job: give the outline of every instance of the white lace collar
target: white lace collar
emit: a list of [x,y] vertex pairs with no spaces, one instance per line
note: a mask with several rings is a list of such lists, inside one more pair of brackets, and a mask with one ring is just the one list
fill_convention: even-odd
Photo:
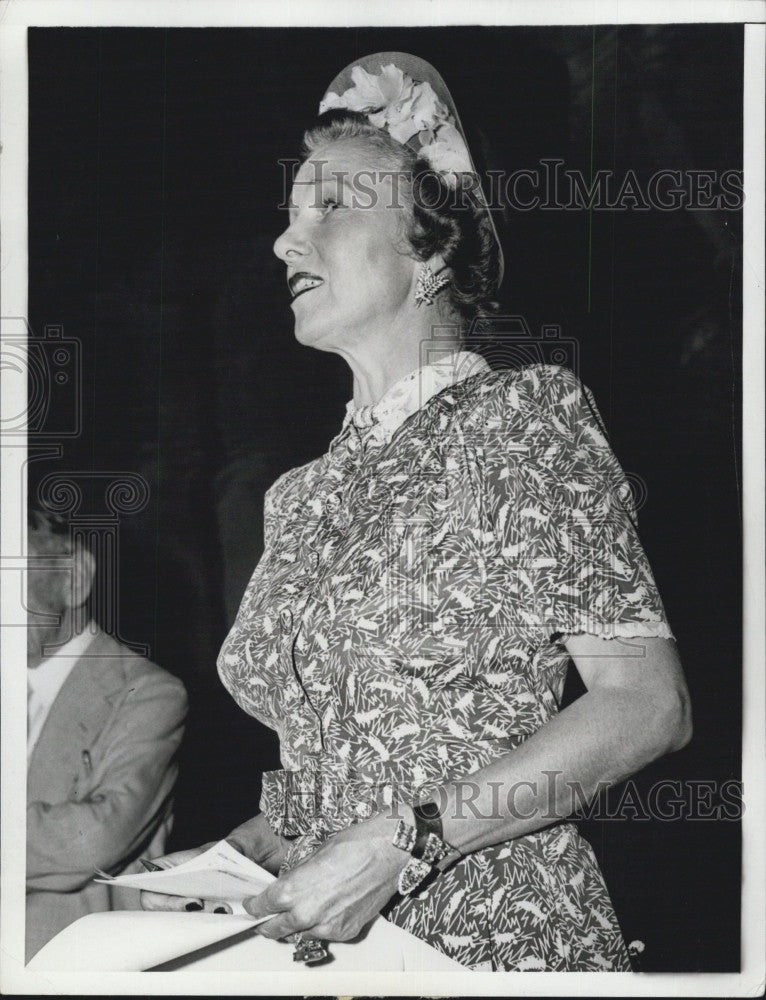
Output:
[[407,418],[423,406],[438,392],[467,378],[489,370],[490,366],[482,356],[472,352],[459,350],[414,370],[395,383],[376,404],[358,408],[352,399],[347,404],[343,425],[345,429],[349,423],[362,430],[375,427],[375,436],[387,442]]

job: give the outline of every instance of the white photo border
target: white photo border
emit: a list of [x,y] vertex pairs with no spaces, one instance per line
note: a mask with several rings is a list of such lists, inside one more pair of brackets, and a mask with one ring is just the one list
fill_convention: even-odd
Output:
[[[285,973],[75,973],[34,972],[23,967],[24,933],[25,724],[23,671],[2,671],[2,897],[0,901],[1,990],[6,994],[222,995],[462,995],[755,996],[763,993],[766,937],[765,788],[764,587],[764,67],[766,52],[766,10],[761,0],[677,0],[673,4],[643,0],[514,0],[475,0],[470,4],[449,0],[417,5],[408,0],[390,0],[376,7],[333,0],[284,4],[246,0],[120,0],[98,4],[84,0],[1,0],[0,5],[0,218],[2,225],[1,301],[3,318],[27,316],[27,27],[38,26],[344,27],[509,24],[745,23],[743,347],[744,643],[742,968],[740,973],[654,974],[649,977],[627,973],[490,973],[342,973],[319,969]],[[26,658],[22,574],[26,498],[21,491],[3,489],[0,521],[3,581],[0,597],[2,661],[10,665]],[[2,370],[2,418],[25,411],[26,382]],[[3,483],[22,483],[26,447],[3,440],[0,467]]]

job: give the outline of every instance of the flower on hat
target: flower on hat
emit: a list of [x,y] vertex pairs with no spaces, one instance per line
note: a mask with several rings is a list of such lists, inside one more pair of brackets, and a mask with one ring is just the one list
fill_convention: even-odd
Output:
[[402,144],[407,144],[416,136],[419,146],[413,146],[437,172],[445,174],[445,179],[451,182],[456,172],[470,172],[472,168],[466,145],[447,108],[439,99],[428,81],[417,83],[392,63],[381,68],[380,74],[369,73],[360,66],[352,68],[353,85],[341,94],[329,92],[320,104],[319,113],[338,108],[365,113],[371,124],[388,132],[391,137]]
[[430,165],[434,170],[442,174],[453,175],[458,173],[471,172],[472,168],[468,151],[462,136],[455,126],[445,121],[435,132],[433,140],[420,147],[419,153]]
[[424,129],[436,126],[441,121],[446,121],[448,116],[447,109],[438,99],[430,84],[426,82],[414,84],[409,80],[409,88],[403,87],[400,97],[378,112],[368,116],[371,123],[388,131],[391,136],[402,144],[406,143],[415,135]]
[[353,86],[340,95],[329,93],[320,106],[320,114],[329,107],[341,107],[360,112],[379,111],[412,95],[413,81],[392,64],[382,67],[380,75],[369,73],[360,66],[355,66],[352,70]]

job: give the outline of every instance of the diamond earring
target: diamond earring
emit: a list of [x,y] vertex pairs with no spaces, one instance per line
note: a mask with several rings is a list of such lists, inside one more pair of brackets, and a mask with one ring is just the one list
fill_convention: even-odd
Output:
[[415,295],[415,302],[418,307],[424,303],[429,306],[433,304],[436,295],[450,280],[445,267],[435,275],[428,264],[423,264],[418,274]]

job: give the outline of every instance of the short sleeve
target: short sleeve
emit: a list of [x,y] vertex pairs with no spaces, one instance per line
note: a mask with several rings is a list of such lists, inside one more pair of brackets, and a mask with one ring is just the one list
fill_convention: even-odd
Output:
[[515,623],[542,630],[553,639],[584,632],[605,637],[672,637],[665,611],[636,529],[636,514],[631,488],[607,441],[605,430],[592,396],[572,372],[561,367],[540,365],[507,375],[499,390],[495,425],[498,430],[486,450],[487,510],[507,575],[505,614]]

